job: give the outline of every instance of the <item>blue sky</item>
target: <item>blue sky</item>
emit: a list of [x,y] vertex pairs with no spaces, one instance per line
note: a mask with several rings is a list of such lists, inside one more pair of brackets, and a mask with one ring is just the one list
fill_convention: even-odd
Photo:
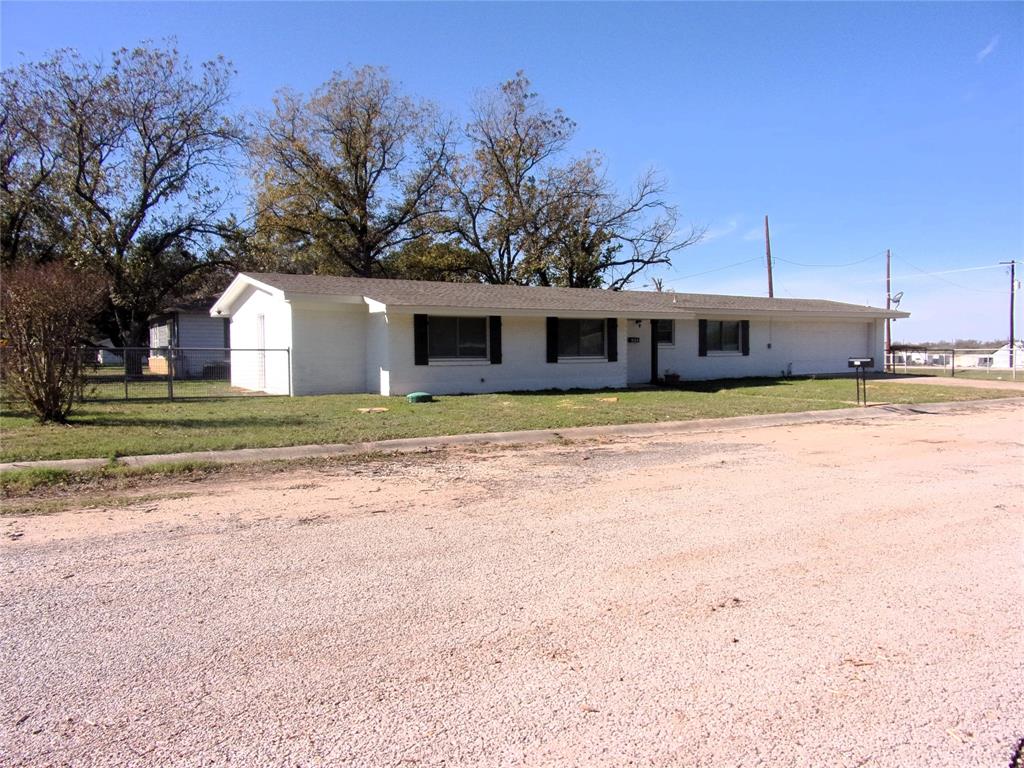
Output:
[[854,4],[240,3],[1,3],[0,60],[5,67],[67,45],[94,57],[145,39],[177,38],[179,47],[196,61],[223,52],[237,67],[237,108],[263,109],[282,85],[308,91],[348,64],[384,64],[408,92],[431,99],[461,117],[471,97],[524,69],[548,105],[561,107],[580,124],[574,150],[602,150],[612,177],[624,185],[651,164],[667,176],[672,200],[690,221],[710,227],[705,243],[683,252],[671,270],[657,271],[678,291],[762,294],[766,291],[761,227],[766,212],[771,218],[776,295],[817,297],[884,305],[884,250],[893,251],[894,288],[914,317],[894,324],[898,341],[1007,335],[1009,275],[996,262],[1024,258],[1024,3]]

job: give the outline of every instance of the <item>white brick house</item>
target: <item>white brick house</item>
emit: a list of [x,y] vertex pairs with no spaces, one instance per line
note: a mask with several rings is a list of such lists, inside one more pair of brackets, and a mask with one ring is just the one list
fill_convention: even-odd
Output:
[[909,317],[907,313],[829,301],[627,291],[512,286],[280,274],[239,274],[210,310],[212,316],[229,318],[232,349],[288,348],[288,363],[255,372],[251,366],[233,366],[232,385],[275,393],[312,394],[359,392],[399,395],[422,389],[436,394],[551,389],[621,387],[648,383],[669,373],[689,380],[847,372],[848,356],[873,356],[879,371],[883,364],[884,318]]

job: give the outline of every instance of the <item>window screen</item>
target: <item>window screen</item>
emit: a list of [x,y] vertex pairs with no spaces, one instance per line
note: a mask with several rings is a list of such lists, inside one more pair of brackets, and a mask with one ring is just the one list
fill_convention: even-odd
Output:
[[433,359],[472,358],[487,358],[487,319],[482,317],[463,317],[429,316],[429,357]]
[[605,334],[605,321],[601,319],[572,319],[560,318],[558,325],[558,357],[602,357],[606,355]]

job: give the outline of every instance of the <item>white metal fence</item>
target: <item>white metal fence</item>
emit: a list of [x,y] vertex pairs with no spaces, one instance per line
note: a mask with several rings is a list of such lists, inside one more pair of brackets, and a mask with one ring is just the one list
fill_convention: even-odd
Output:
[[956,376],[985,379],[1008,380],[1024,379],[1024,345],[1018,344],[1013,350],[1008,344],[998,348],[965,348],[894,345],[887,359],[886,369],[893,373],[913,375]]

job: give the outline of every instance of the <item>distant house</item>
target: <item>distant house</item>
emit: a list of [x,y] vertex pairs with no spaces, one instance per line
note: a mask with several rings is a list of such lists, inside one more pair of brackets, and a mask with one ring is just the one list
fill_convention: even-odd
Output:
[[149,318],[149,368],[152,373],[165,374],[169,371],[173,347],[174,375],[185,378],[202,376],[216,367],[220,370],[225,370],[227,356],[226,349],[230,346],[229,333],[230,324],[227,318],[211,316],[210,310],[215,300],[208,298],[180,304],[167,308]]
[[645,384],[671,374],[687,379],[847,372],[848,357],[874,357],[876,370],[882,370],[884,319],[908,317],[907,313],[830,301],[584,289],[510,286],[280,274],[239,274],[210,310],[213,316],[230,318],[232,349],[289,349],[289,355],[264,356],[258,365],[232,365],[232,386],[283,394],[365,392],[394,395],[423,390],[440,394],[523,390],[618,387]]
[[103,366],[108,365],[119,365],[123,364],[123,352],[119,349],[114,347],[113,343],[108,337],[92,344],[96,355],[96,364]]
[[1010,344],[1004,345],[992,353],[991,367],[995,369],[1004,369],[1008,370],[1014,367],[1019,370],[1024,369],[1024,342],[1017,341],[1014,346],[1014,355],[1013,366],[1011,366],[1010,355]]

